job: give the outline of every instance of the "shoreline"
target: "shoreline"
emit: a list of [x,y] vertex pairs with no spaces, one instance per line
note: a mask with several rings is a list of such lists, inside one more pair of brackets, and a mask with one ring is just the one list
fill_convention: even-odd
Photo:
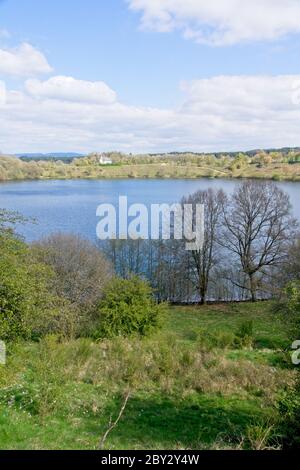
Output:
[[131,177],[127,176],[104,176],[99,175],[95,176],[91,176],[77,177],[73,176],[63,177],[55,176],[51,177],[29,178],[16,178],[1,180],[0,178],[0,184],[11,183],[30,182],[53,181],[79,181],[81,180],[86,181],[125,180],[154,180],[158,181],[171,180],[187,180],[189,181],[206,179],[215,180],[226,180],[230,181],[249,180],[258,180],[273,181],[276,183],[286,182],[295,183],[300,183],[300,176],[296,178],[288,177],[284,177],[276,178],[268,176],[242,175],[234,176],[236,175],[212,176],[208,175],[196,176],[187,176],[181,175],[175,176],[164,176],[160,177],[156,176],[149,176],[143,175]]

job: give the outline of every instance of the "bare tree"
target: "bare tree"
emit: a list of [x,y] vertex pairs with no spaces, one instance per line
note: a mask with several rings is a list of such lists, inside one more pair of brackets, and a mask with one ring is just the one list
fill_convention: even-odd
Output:
[[292,241],[290,249],[288,255],[286,267],[285,272],[286,278],[286,282],[293,280],[300,280],[300,238],[299,233],[296,239]]
[[249,290],[252,302],[257,300],[257,293],[263,277],[270,267],[277,266],[284,262],[288,251],[288,242],[292,239],[296,223],[291,214],[291,205],[288,195],[272,182],[262,182],[249,180],[239,185],[230,198],[226,198],[223,202],[223,219],[224,229],[222,235],[221,244],[227,248],[239,261],[248,282],[240,287]]
[[90,242],[77,236],[65,234],[55,234],[32,245],[36,253],[40,260],[49,265],[53,268],[56,274],[56,285],[54,286],[58,294],[64,296],[72,303],[89,310],[96,306],[101,298],[104,287],[111,277],[113,271],[110,263],[96,246]]
[[217,265],[219,258],[217,239],[220,225],[220,219],[222,212],[223,202],[225,198],[225,194],[222,190],[214,191],[212,188],[204,191],[199,191],[188,197],[182,200],[182,204],[203,204],[205,213],[205,226],[204,241],[202,249],[189,252],[190,254],[190,261],[189,266],[191,277],[195,284],[199,295],[201,304],[205,303],[207,299],[207,294],[212,270]]

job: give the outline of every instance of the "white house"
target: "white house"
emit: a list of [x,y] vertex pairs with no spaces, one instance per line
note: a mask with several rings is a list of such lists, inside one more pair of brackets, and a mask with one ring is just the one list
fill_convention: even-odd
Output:
[[102,165],[112,165],[113,163],[113,161],[109,158],[102,154],[99,158],[99,163]]

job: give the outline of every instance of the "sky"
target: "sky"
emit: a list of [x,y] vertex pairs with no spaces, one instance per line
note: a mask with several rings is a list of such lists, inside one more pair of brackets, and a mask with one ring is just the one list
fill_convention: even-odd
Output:
[[7,154],[26,152],[82,152],[118,150],[135,153],[183,151],[207,152],[228,151],[290,146],[300,146],[299,126],[300,122],[300,0],[188,0],[0,0],[0,152]]

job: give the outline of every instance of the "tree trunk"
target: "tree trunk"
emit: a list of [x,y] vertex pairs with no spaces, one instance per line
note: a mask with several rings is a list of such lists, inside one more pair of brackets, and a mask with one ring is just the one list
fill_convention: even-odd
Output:
[[252,274],[250,275],[249,276],[250,284],[251,300],[252,302],[256,302],[257,301],[256,292],[256,285],[255,278],[253,274]]
[[201,284],[199,289],[200,297],[200,303],[201,305],[205,305],[206,303],[206,288],[202,285]]

